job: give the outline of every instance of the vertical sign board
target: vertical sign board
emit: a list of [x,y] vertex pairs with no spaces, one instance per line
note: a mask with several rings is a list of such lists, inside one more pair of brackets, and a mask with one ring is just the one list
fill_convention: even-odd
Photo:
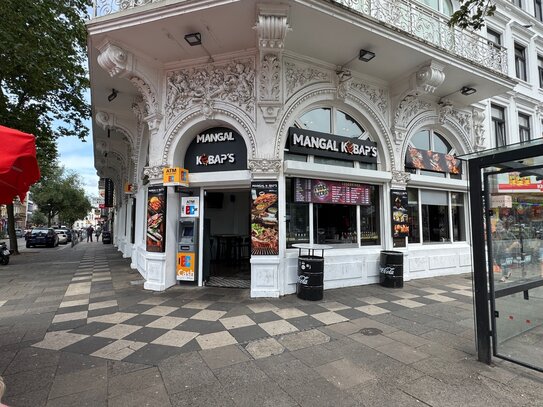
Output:
[[406,190],[391,190],[391,200],[392,228],[393,238],[400,238],[407,237],[409,233],[408,203],[408,194]]
[[114,185],[112,180],[108,178],[105,178],[104,187],[105,185],[105,194],[104,199],[105,207],[113,207],[113,206]]
[[261,182],[252,182],[251,187],[251,255],[279,255],[278,216],[278,183],[275,181],[263,181]]
[[146,245],[146,250],[149,252],[165,252],[166,221],[166,204],[167,188],[162,186],[151,186],[148,188],[147,209]]

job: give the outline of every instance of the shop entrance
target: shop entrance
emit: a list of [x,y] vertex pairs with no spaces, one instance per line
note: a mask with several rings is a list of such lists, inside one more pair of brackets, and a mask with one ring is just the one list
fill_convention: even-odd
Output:
[[204,190],[204,212],[203,257],[203,276],[206,286],[244,288],[250,288],[250,189],[233,189],[231,190]]

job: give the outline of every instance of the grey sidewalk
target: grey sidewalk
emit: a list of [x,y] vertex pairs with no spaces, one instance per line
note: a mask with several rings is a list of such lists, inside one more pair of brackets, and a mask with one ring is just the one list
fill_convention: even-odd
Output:
[[73,248],[34,250],[13,258],[9,266],[0,268],[0,372],[7,384],[6,404],[16,406],[333,406],[543,406],[541,391],[543,375],[497,360],[492,367],[477,362],[475,356],[470,275],[411,281],[401,290],[386,289],[377,285],[325,291],[324,301],[304,302],[293,295],[271,300],[250,300],[247,290],[188,287],[174,287],[161,294],[144,291],[139,283],[140,277],[112,246],[99,243],[82,243]]

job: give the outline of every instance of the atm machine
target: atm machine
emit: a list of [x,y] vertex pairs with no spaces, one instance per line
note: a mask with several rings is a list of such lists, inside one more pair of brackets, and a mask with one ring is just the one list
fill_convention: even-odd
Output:
[[178,281],[197,282],[198,258],[199,224],[199,197],[182,197],[181,216],[179,221],[177,245],[176,277]]

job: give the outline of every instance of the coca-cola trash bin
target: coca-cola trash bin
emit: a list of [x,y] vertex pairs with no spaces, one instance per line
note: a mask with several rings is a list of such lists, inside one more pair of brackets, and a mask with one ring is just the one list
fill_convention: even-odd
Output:
[[385,287],[394,288],[403,288],[403,253],[398,251],[385,250],[380,252],[380,268],[379,270],[380,284]]
[[[297,296],[301,299],[312,301],[317,301],[323,299],[324,267],[324,250],[331,248],[331,246],[316,244],[296,244],[292,246],[299,249],[298,264]],[[320,251],[320,253],[315,254],[315,251]]]

